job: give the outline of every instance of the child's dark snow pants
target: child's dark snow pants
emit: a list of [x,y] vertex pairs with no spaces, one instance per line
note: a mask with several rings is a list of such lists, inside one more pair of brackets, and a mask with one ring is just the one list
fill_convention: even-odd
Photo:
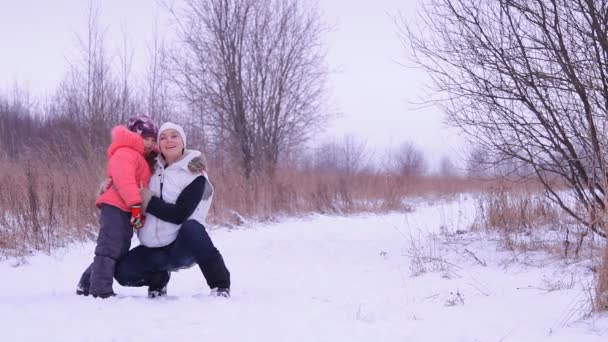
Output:
[[116,263],[120,259],[126,255],[129,250],[133,233],[133,229],[130,224],[130,220],[131,214],[110,205],[102,204],[100,216],[100,227],[94,259],[92,263],[84,272],[81,277],[79,285],[86,291],[95,296],[101,296],[113,293],[112,287]]

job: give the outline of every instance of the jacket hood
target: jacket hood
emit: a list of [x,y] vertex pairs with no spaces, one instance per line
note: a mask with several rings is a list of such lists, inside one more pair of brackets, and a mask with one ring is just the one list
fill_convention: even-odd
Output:
[[142,137],[138,134],[134,132],[129,131],[125,126],[120,125],[113,128],[111,134],[112,138],[112,142],[107,151],[108,157],[112,156],[119,148],[127,147],[132,149],[139,153],[139,154],[144,155],[144,142]]

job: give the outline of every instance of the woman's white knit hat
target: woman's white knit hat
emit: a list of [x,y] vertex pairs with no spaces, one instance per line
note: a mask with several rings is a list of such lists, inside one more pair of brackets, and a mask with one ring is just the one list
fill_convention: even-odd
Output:
[[179,125],[171,122],[167,122],[163,124],[162,124],[159,130],[158,131],[158,136],[157,141],[161,142],[160,141],[160,136],[162,132],[169,129],[173,129],[177,131],[180,135],[182,139],[184,147],[185,149],[186,147],[186,136],[182,126]]

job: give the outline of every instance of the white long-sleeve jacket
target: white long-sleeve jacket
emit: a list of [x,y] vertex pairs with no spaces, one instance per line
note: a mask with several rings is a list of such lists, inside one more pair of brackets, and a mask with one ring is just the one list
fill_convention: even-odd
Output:
[[[201,155],[199,151],[189,150],[185,150],[185,154],[182,159],[165,168],[161,155],[157,159],[155,170],[150,180],[149,189],[165,202],[175,204],[182,191],[196,179],[201,176],[205,178],[206,182],[202,198],[194,211],[187,219],[193,219],[205,225],[205,220],[212,202],[213,194],[213,187],[208,178],[206,172],[193,172],[187,167],[192,159]],[[140,229],[136,231],[141,244],[148,247],[160,247],[165,246],[173,242],[176,238],[181,225],[162,220],[147,212],[145,219],[144,226]]]

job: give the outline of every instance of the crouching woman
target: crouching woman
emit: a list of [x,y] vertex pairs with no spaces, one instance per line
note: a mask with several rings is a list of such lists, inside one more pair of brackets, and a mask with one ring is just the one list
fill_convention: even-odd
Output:
[[148,297],[166,296],[171,271],[192,266],[197,263],[211,290],[211,295],[230,297],[230,274],[220,253],[214,245],[204,226],[204,221],[210,207],[213,195],[213,188],[206,173],[200,165],[200,152],[186,149],[186,136],[182,127],[168,121],[159,128],[158,139],[160,152],[150,183],[149,189],[141,188],[145,221],[143,227],[136,231],[141,244],[133,249],[116,265],[115,278],[121,285],[137,287],[148,286]]

